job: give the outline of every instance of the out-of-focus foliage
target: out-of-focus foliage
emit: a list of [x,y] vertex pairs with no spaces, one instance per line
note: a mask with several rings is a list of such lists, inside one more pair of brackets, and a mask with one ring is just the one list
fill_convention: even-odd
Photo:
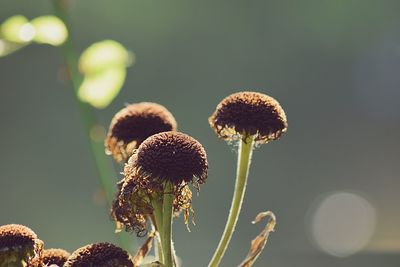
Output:
[[88,103],[97,108],[106,108],[118,94],[122,88],[126,75],[126,68],[134,63],[134,54],[128,51],[118,42],[111,40],[105,40],[93,44],[86,49],[82,54],[79,61],[79,68],[84,76],[84,80],[80,87],[78,95],[81,100]]
[[66,39],[68,35],[67,28],[61,20],[54,16],[41,16],[30,21],[25,17],[21,15],[16,15],[9,18],[2,23],[0,29],[0,56],[5,56],[29,44],[33,41],[42,44],[49,44],[55,46],[61,45]]
[[[135,58],[133,53],[129,52],[124,46],[117,42],[112,40],[105,40],[93,44],[86,49],[82,54],[79,61],[79,69],[84,76],[78,94],[80,100],[88,103],[97,108],[106,108],[118,94],[123,86],[126,76],[126,68],[134,63]],[[20,15],[16,15],[9,18],[2,23],[0,27],[0,57],[10,54],[26,46],[33,42],[58,46],[64,43],[68,37],[68,30],[64,23],[57,17],[49,15],[37,17],[30,21],[24,16]]]
[[115,41],[111,40],[105,40],[93,44],[86,49],[82,54],[80,58],[79,64],[79,68],[83,74],[90,74],[110,68],[122,66],[127,66],[131,65],[134,59],[133,54],[131,54],[119,43]]
[[57,46],[62,44],[66,40],[68,36],[68,32],[66,27],[64,23],[58,18],[54,16],[42,16],[36,18],[31,21],[31,23],[35,30],[35,34],[33,40],[38,43],[42,43]]
[[32,40],[34,34],[34,30],[30,24],[27,18],[21,15],[15,15],[5,20],[1,26],[1,31],[2,37],[8,41],[18,43],[24,43],[28,42]]
[[2,23],[0,27],[0,57],[5,56],[23,47],[32,40],[33,36],[32,35],[32,27],[29,22],[27,18],[21,15],[16,15],[9,18]]
[[83,82],[80,87],[78,97],[83,101],[87,102],[93,106],[97,108],[103,108],[107,107],[118,94],[122,87],[125,80],[126,75],[126,71],[125,67],[118,67],[104,70],[100,72],[85,76]]

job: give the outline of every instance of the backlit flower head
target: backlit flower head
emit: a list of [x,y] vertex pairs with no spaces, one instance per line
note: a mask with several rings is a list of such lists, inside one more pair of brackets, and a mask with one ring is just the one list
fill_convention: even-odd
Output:
[[278,139],[287,129],[287,119],[284,111],[278,102],[273,98],[264,94],[256,92],[239,92],[231,95],[222,100],[218,105],[215,111],[208,120],[210,124],[220,138],[227,140],[234,140],[240,138],[245,138],[250,135],[253,135],[257,143],[266,143],[272,140]]
[[46,265],[44,266],[49,266],[53,264],[58,266],[60,267],[64,266],[65,261],[66,262],[70,255],[70,253],[65,250],[61,249],[47,249],[43,251],[42,262]]
[[145,140],[139,147],[135,154],[130,159],[124,170],[125,175],[125,179],[138,179],[142,187],[154,187],[168,181],[177,186],[184,185],[191,181],[196,185],[204,183],[207,177],[208,169],[208,165],[206,153],[202,145],[195,139],[183,133],[170,131],[156,134]]
[[36,234],[29,228],[25,226],[16,224],[11,224],[7,225],[0,226],[0,266],[6,266],[11,265],[14,263],[23,261],[32,265],[35,266],[36,258],[41,254],[43,247],[43,243],[38,239]]
[[145,102],[144,103],[130,104],[118,112],[113,118],[105,141],[106,151],[108,154],[112,154],[117,161],[126,161],[131,155],[134,149],[136,149],[145,139],[154,134],[167,131],[175,131],[177,128],[177,124],[175,119],[171,113],[163,106],[155,103]]
[[130,257],[127,252],[120,248],[112,244],[108,243],[94,243],[80,248],[71,254],[71,255],[65,263],[63,267],[133,267],[133,263]]

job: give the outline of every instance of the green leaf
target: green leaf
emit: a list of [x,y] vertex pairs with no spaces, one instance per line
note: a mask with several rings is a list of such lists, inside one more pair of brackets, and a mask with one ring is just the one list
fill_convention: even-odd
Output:
[[4,21],[0,28],[2,37],[4,39],[7,41],[17,43],[25,43],[29,42],[33,39],[35,34],[35,30],[29,22],[27,18],[21,15],[16,15],[11,17]]
[[97,108],[103,108],[107,107],[118,94],[120,91],[125,80],[126,74],[126,70],[125,66],[121,66],[102,70],[102,71],[85,76],[84,80],[79,89],[78,96],[82,102],[86,102]]
[[84,75],[84,80],[79,90],[78,95],[81,100],[88,103],[97,108],[104,108],[110,104],[120,91],[125,80],[126,74],[126,67],[131,65],[134,60],[134,54],[128,51],[124,46],[117,42],[112,40],[105,40],[93,44],[86,49],[81,55],[79,61],[79,69]]
[[105,40],[93,44],[86,49],[82,54],[79,61],[79,68],[82,73],[86,74],[90,74],[98,72],[103,70],[112,68],[117,67],[126,67],[132,65],[134,60],[134,55],[126,50],[124,46],[117,42],[112,40]]
[[54,16],[41,16],[34,19],[30,22],[35,30],[35,34],[33,38],[34,42],[45,44],[49,44],[54,46],[58,46],[65,42],[68,36],[68,31],[64,23],[58,18]]
[[13,42],[8,41],[4,39],[0,39],[0,57],[6,56],[26,46],[26,44],[24,44]]

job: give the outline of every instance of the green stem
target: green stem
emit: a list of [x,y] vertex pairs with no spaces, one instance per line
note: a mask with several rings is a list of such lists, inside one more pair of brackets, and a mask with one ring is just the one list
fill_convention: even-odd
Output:
[[174,262],[172,250],[172,219],[173,209],[174,191],[174,187],[172,183],[166,181],[164,189],[163,206],[163,223],[162,236],[161,234],[162,240],[162,245],[164,257],[164,267],[174,267]]
[[152,202],[154,223],[156,229],[158,233],[157,240],[157,247],[158,259],[163,265],[164,261],[164,256],[162,247],[162,243],[163,237],[162,238],[163,230],[163,207],[162,200],[159,196],[155,196],[155,197]]
[[78,96],[79,88],[82,82],[83,78],[78,69],[78,58],[74,50],[72,40],[69,20],[67,11],[65,8],[65,1],[59,0],[52,0],[54,5],[55,13],[64,23],[69,31],[69,36],[61,47],[62,52],[68,71],[75,94],[74,94],[85,130],[86,136],[90,145],[90,149],[96,165],[100,181],[105,192],[108,204],[111,205],[114,195],[115,182],[110,178],[117,176],[113,169],[111,162],[104,153],[104,145],[102,140],[97,140],[91,137],[91,133],[99,125],[97,122],[92,109],[88,104],[81,101]]
[[219,244],[208,266],[211,267],[217,267],[220,263],[228,246],[234,231],[240,212],[245,192],[251,159],[253,149],[254,137],[249,135],[245,140],[241,140],[239,146],[238,157],[237,174],[234,194],[228,219],[222,236]]
[[[117,176],[113,168],[111,160],[104,154],[104,145],[103,140],[91,136],[93,131],[97,129],[99,125],[93,113],[92,107],[88,104],[81,101],[78,96],[78,92],[83,79],[81,74],[78,69],[78,57],[75,52],[73,45],[71,34],[71,28],[68,15],[67,6],[67,2],[63,0],[52,0],[55,15],[61,19],[68,29],[69,35],[65,42],[60,46],[68,72],[69,77],[74,91],[74,95],[80,114],[84,128],[86,137],[89,144],[90,149],[98,174],[97,176],[100,182],[107,201],[108,207],[110,207],[114,198],[115,182],[112,178]],[[126,236],[118,235],[119,241],[125,249],[130,250]]]

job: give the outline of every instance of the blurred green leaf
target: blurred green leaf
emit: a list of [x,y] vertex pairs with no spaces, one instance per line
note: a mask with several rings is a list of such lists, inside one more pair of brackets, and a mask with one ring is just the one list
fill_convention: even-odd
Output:
[[10,54],[20,49],[26,45],[26,44],[17,43],[8,41],[4,39],[0,39],[0,57],[2,57]]
[[124,46],[117,42],[112,40],[105,40],[93,44],[86,49],[82,54],[80,58],[79,64],[79,68],[82,73],[87,74],[95,73],[103,70],[115,67],[128,66],[133,64],[134,58],[133,54],[126,50]]
[[66,40],[68,36],[68,32],[66,27],[64,23],[58,18],[54,16],[41,16],[34,19],[30,22],[35,30],[35,34],[33,40],[38,43],[49,44],[55,46],[61,45]]
[[25,43],[29,42],[33,39],[35,34],[35,30],[29,22],[27,18],[21,15],[15,15],[5,20],[1,26],[1,33],[2,39],[10,42],[19,43]]
[[97,108],[103,108],[107,107],[118,94],[122,87],[125,80],[126,74],[126,69],[124,65],[119,67],[115,67],[103,70],[103,71],[88,75],[84,76],[84,80],[79,89],[78,95],[81,101],[86,102]]
[[110,104],[120,91],[124,83],[126,75],[126,67],[131,65],[134,60],[134,54],[128,51],[124,46],[117,42],[112,40],[105,40],[93,44],[86,49],[81,55],[79,62],[79,69],[84,75],[84,80],[79,90],[78,95],[81,100],[88,103],[97,108],[104,108]]

